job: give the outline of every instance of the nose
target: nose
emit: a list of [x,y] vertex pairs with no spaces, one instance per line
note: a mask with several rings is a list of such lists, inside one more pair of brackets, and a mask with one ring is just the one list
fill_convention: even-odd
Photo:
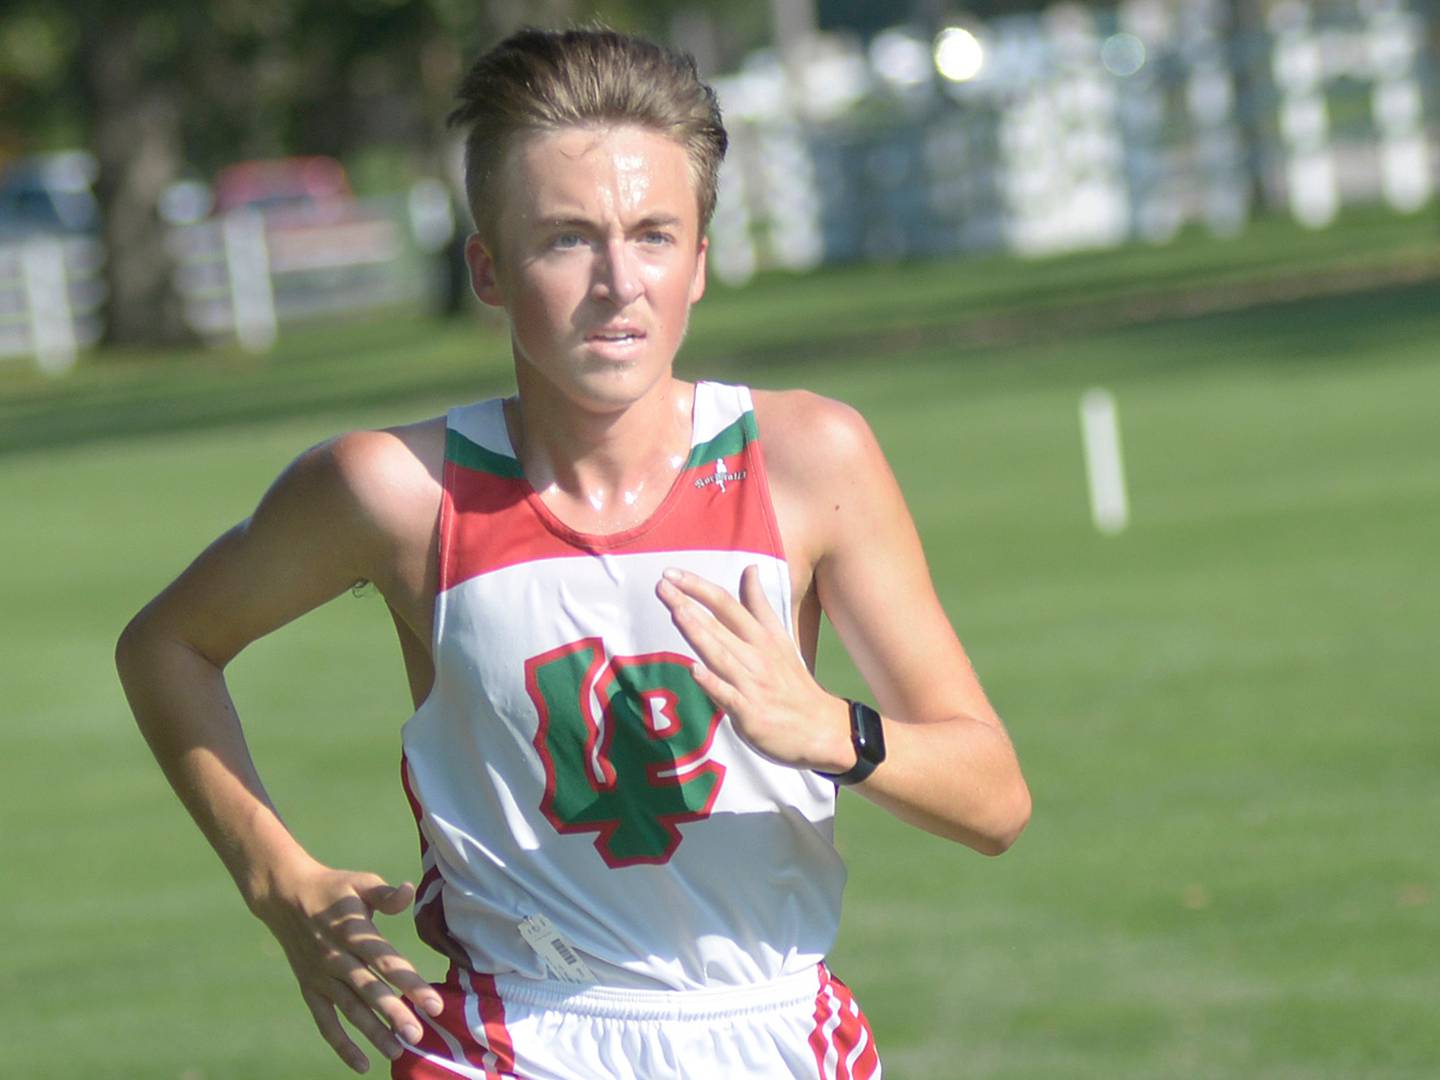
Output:
[[624,239],[611,239],[605,245],[603,258],[598,261],[592,292],[597,297],[607,299],[617,307],[623,308],[639,297],[641,290],[641,282],[634,254]]

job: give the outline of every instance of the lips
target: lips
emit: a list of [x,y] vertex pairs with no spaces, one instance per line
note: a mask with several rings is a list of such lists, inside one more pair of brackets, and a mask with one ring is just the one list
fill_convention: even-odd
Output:
[[622,326],[620,327],[609,327],[592,332],[585,337],[587,341],[599,343],[624,344],[638,341],[645,338],[645,332],[636,327]]

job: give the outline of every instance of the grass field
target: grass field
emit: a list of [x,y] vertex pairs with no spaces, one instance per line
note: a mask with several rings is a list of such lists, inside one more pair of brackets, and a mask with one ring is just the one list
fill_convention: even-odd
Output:
[[[1440,691],[1433,654],[1440,637],[1440,287],[1434,277],[1359,289],[1368,270],[1425,258],[1421,223],[1378,221],[1323,235],[1264,228],[1248,239],[1062,260],[854,269],[710,296],[697,312],[685,369],[766,386],[806,385],[860,406],[886,446],[918,520],[941,594],[1017,744],[1036,800],[1033,824],[1012,853],[992,861],[902,828],[851,795],[841,799],[840,841],[853,870],[835,966],[865,1002],[894,1080],[1057,1077],[1431,1078],[1440,1075],[1440,783]],[[282,959],[169,793],[128,719],[109,654],[125,618],[215,534],[246,513],[269,479],[297,450],[342,428],[405,421],[508,385],[500,332],[402,320],[297,333],[265,364],[226,352],[111,357],[58,386],[0,371],[0,744],[4,769],[5,1005],[0,1017],[4,1077],[279,1079],[346,1075],[311,1028]],[[296,833],[324,860],[414,878],[414,830],[395,776],[407,696],[381,600],[373,594],[342,598],[247,652],[231,680],[264,775]],[[1089,385],[1109,386],[1119,401],[1131,482],[1133,528],[1107,540],[1090,529],[1080,465],[1076,399]],[[828,641],[821,674],[837,692],[864,692]],[[1333,282],[1308,298],[1290,286],[1308,276]],[[391,921],[394,937],[421,957],[405,920]]]

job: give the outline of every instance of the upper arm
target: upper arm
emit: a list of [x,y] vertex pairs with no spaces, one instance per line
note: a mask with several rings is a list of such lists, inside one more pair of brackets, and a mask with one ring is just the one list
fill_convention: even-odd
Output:
[[405,520],[404,495],[416,486],[404,478],[424,466],[404,441],[386,432],[355,432],[310,449],[289,465],[266,492],[252,514],[215,541],[136,617],[139,624],[185,644],[221,667],[245,646],[362,581],[373,581],[385,592],[402,591],[403,566],[414,541],[398,533],[396,523]]
[[776,486],[783,485],[802,512],[796,515],[804,549],[811,560],[819,602],[884,714],[900,721],[936,721],[963,715],[998,726],[999,722],[937,597],[916,528],[898,484],[868,424],[857,411],[840,403],[809,394],[786,394],[789,415],[767,425],[779,438],[767,437],[767,457]]

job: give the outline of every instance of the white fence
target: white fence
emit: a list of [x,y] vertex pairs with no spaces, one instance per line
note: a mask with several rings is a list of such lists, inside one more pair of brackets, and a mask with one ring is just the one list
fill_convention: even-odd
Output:
[[94,239],[44,237],[0,245],[0,359],[32,356],[41,370],[49,374],[62,374],[74,365],[78,351],[99,341],[103,328],[102,312],[106,289],[101,273],[104,263],[103,247]]
[[234,337],[246,350],[263,351],[272,346],[282,326],[314,317],[421,301],[433,290],[433,254],[448,241],[454,226],[447,193],[440,186],[418,185],[409,197],[369,200],[349,205],[335,218],[264,216],[253,210],[237,210],[228,215],[175,229],[170,238],[176,285],[189,326],[206,338]]
[[[264,351],[273,346],[282,327],[314,317],[421,302],[435,291],[439,252],[449,240],[455,226],[447,190],[435,181],[418,183],[408,195],[347,204],[329,216],[263,215],[255,210],[238,210],[221,217],[172,228],[167,244],[186,321],[197,334],[208,340],[236,339],[245,350]],[[74,365],[78,351],[95,344],[103,334],[104,248],[96,239],[42,237],[0,247],[0,358],[31,357],[47,374],[62,374]]]
[[[1264,25],[1235,26],[1233,5],[1217,0],[1120,0],[1109,7],[1066,4],[992,19],[968,38],[988,57],[959,82],[938,76],[929,41],[898,30],[811,60],[800,93],[776,57],[716,81],[732,136],[711,233],[710,262],[717,276],[738,283],[767,266],[804,270],[822,263],[1002,250],[1043,255],[1141,240],[1161,244],[1194,223],[1226,236],[1243,230],[1261,203],[1323,228],[1347,205],[1383,204],[1406,213],[1434,204],[1440,185],[1440,68],[1428,43],[1440,16],[1433,0],[1286,0],[1264,6]],[[449,195],[430,180],[403,196],[355,204],[338,220],[286,221],[245,212],[176,229],[170,244],[186,318],[200,335],[267,350],[285,325],[310,317],[417,301],[435,286],[439,252],[454,231]],[[0,356],[34,355],[46,371],[63,371],[99,333],[101,253],[93,243],[0,248]]]
[[[939,76],[930,41],[911,31],[885,32],[869,47],[811,59],[809,71],[828,75],[799,86],[774,57],[716,83],[732,138],[711,235],[710,260],[718,276],[737,283],[763,268],[807,269],[822,263],[1005,250],[1036,256],[1143,241],[1163,244],[1194,223],[1226,236],[1242,231],[1255,213],[1255,197],[1312,228],[1327,227],[1344,207],[1380,204],[1408,214],[1434,203],[1440,184],[1440,76],[1430,39],[1440,12],[1433,0],[1293,0],[1267,5],[1264,25],[1246,28],[1232,23],[1233,5],[1217,0],[1120,0],[1112,6],[1052,5],[1043,11],[999,16],[967,33],[979,64],[959,82]],[[837,85],[850,96],[836,106]]]

